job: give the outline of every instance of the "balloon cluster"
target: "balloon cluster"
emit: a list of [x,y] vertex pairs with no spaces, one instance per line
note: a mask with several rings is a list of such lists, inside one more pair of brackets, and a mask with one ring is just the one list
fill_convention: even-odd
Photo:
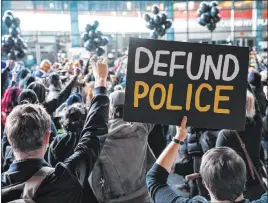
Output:
[[164,36],[166,34],[166,30],[170,28],[172,25],[172,21],[167,19],[167,15],[168,14],[164,13],[159,14],[159,8],[157,5],[153,5],[155,6],[152,6],[152,13],[155,15],[151,16],[147,13],[143,14],[143,18],[146,22],[146,27],[152,31],[150,35],[152,39],[157,39],[160,35],[161,37]]
[[219,15],[219,10],[217,7],[217,2],[213,1],[211,2],[201,2],[197,11],[198,19],[198,23],[202,26],[206,26],[208,30],[209,30],[212,32],[214,29],[215,31],[216,25],[221,19],[221,18]]
[[108,38],[103,36],[103,34],[101,31],[97,31],[98,25],[99,27],[99,23],[98,21],[94,21],[93,25],[87,24],[85,28],[85,32],[84,33],[83,32],[81,37],[84,42],[84,48],[88,51],[93,51],[99,56],[103,55],[104,53],[104,49],[100,47],[102,46],[106,46],[108,43]]
[[3,35],[2,38],[2,52],[5,56],[6,54],[10,60],[12,60],[21,59],[25,57],[28,46],[24,40],[21,36],[20,24],[20,20],[19,18],[14,16],[12,12],[13,11],[8,10],[4,12],[4,15],[2,19],[3,23],[9,28],[9,35]]

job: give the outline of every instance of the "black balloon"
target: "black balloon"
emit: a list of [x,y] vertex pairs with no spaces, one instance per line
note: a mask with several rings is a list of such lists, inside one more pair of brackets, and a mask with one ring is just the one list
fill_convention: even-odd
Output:
[[85,31],[88,32],[91,30],[92,26],[89,24],[87,24],[85,28]]
[[15,50],[11,50],[8,55],[8,59],[11,60],[16,60],[16,55],[14,51]]
[[219,4],[215,1],[211,1],[213,2],[210,2],[210,7],[217,6]]
[[158,37],[158,33],[156,31],[152,31],[150,35],[151,38],[153,39],[157,39]]
[[91,30],[90,32],[89,30],[89,38],[91,39],[95,39],[97,36],[95,30]]
[[24,58],[26,55],[26,51],[25,50],[22,50],[18,51],[18,53],[16,55],[17,58],[20,59]]
[[159,12],[159,7],[157,5],[153,5],[152,8],[152,13],[154,14],[158,14]]
[[99,23],[98,21],[94,21],[93,26],[93,27],[96,31],[97,27],[98,29]]
[[13,37],[10,35],[9,35],[7,39],[7,44],[11,47],[15,46],[15,42]]
[[108,43],[109,42],[107,38],[105,36],[103,39],[102,37],[102,42],[101,46],[106,46]]
[[26,49],[28,49],[28,46],[26,42],[23,42],[21,48]]
[[99,38],[95,38],[94,40],[97,46],[97,47],[102,46],[102,38],[100,36]]
[[212,17],[217,16],[219,12],[219,9],[216,7],[212,7],[210,13]]
[[206,22],[204,23],[209,23],[210,21],[210,15],[207,11],[206,13],[203,13],[200,18],[202,19],[202,21]]
[[165,29],[169,29],[172,25],[172,21],[170,20],[168,20],[164,23]]
[[88,40],[89,40],[89,34],[86,32],[82,33],[82,36],[81,37],[84,42]]
[[100,47],[99,46],[96,50],[97,55],[99,56],[103,55],[104,51],[105,50]]
[[156,25],[160,25],[161,23],[161,17],[158,15],[154,15],[153,20]]
[[13,20],[13,24],[17,27],[19,27],[21,22],[20,23],[20,19],[17,17],[16,16]]
[[16,37],[20,34],[20,29],[15,26],[13,26],[9,28],[9,32],[11,36],[15,38]]
[[7,54],[10,52],[11,48],[8,44],[6,44],[2,43],[2,48],[1,46],[2,50],[1,48],[2,53],[6,55]]
[[146,27],[151,30],[153,30],[155,27],[155,25],[153,21],[151,19],[150,21],[146,23]]
[[4,13],[4,15],[9,15],[13,17],[13,14],[11,10],[6,10]]
[[214,17],[213,18],[214,22],[216,23],[220,21],[221,19],[222,18],[218,15]]
[[165,13],[162,13],[160,14],[161,22],[162,25],[165,23],[167,19],[167,14]]
[[215,23],[214,23],[210,23],[205,26],[212,32],[214,29],[215,31],[216,25]]
[[151,18],[149,14],[148,13],[144,13],[143,15],[143,19],[147,22],[150,21]]
[[13,22],[13,17],[10,15],[4,15],[2,19],[5,24],[8,28],[10,28]]
[[205,23],[201,18],[198,18],[198,22],[201,26],[205,26],[206,25],[206,21]]
[[199,6],[199,10],[200,9],[202,13],[208,12],[210,9],[210,7],[208,3],[206,2],[201,2]]
[[104,34],[100,31],[97,31],[96,33],[97,37],[100,37]]

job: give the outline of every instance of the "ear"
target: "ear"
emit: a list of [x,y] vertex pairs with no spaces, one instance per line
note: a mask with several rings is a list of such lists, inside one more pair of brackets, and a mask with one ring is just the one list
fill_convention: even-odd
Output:
[[49,144],[49,143],[51,132],[50,131],[46,133],[45,136],[45,145]]

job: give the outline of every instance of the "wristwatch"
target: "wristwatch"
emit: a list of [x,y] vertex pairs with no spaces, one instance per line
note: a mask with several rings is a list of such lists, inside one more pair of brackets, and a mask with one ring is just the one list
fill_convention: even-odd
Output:
[[176,139],[174,136],[172,141],[176,143],[177,144],[183,145],[184,143],[184,141],[181,141],[177,139]]

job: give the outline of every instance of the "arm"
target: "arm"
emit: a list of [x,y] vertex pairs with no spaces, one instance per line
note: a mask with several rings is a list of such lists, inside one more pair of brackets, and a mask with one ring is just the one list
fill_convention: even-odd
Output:
[[45,108],[50,115],[53,114],[54,111],[68,98],[71,93],[72,89],[74,86],[76,82],[78,76],[76,75],[67,85],[59,94],[59,95],[51,100],[46,102],[43,104]]
[[[177,194],[168,186],[167,181],[168,176],[172,166],[175,160],[177,152],[178,152],[180,145],[174,142],[171,142],[162,153],[152,168],[148,173],[146,178],[147,186],[149,190],[149,192],[154,202],[187,202],[188,199],[181,196]],[[183,141],[185,138],[187,134],[186,125],[187,119],[185,116],[182,121],[181,127],[178,129],[177,127],[177,133],[175,137],[177,139],[181,141]]]
[[216,142],[216,147],[218,147],[227,146],[227,142],[225,134],[225,130],[221,130],[218,135]]

